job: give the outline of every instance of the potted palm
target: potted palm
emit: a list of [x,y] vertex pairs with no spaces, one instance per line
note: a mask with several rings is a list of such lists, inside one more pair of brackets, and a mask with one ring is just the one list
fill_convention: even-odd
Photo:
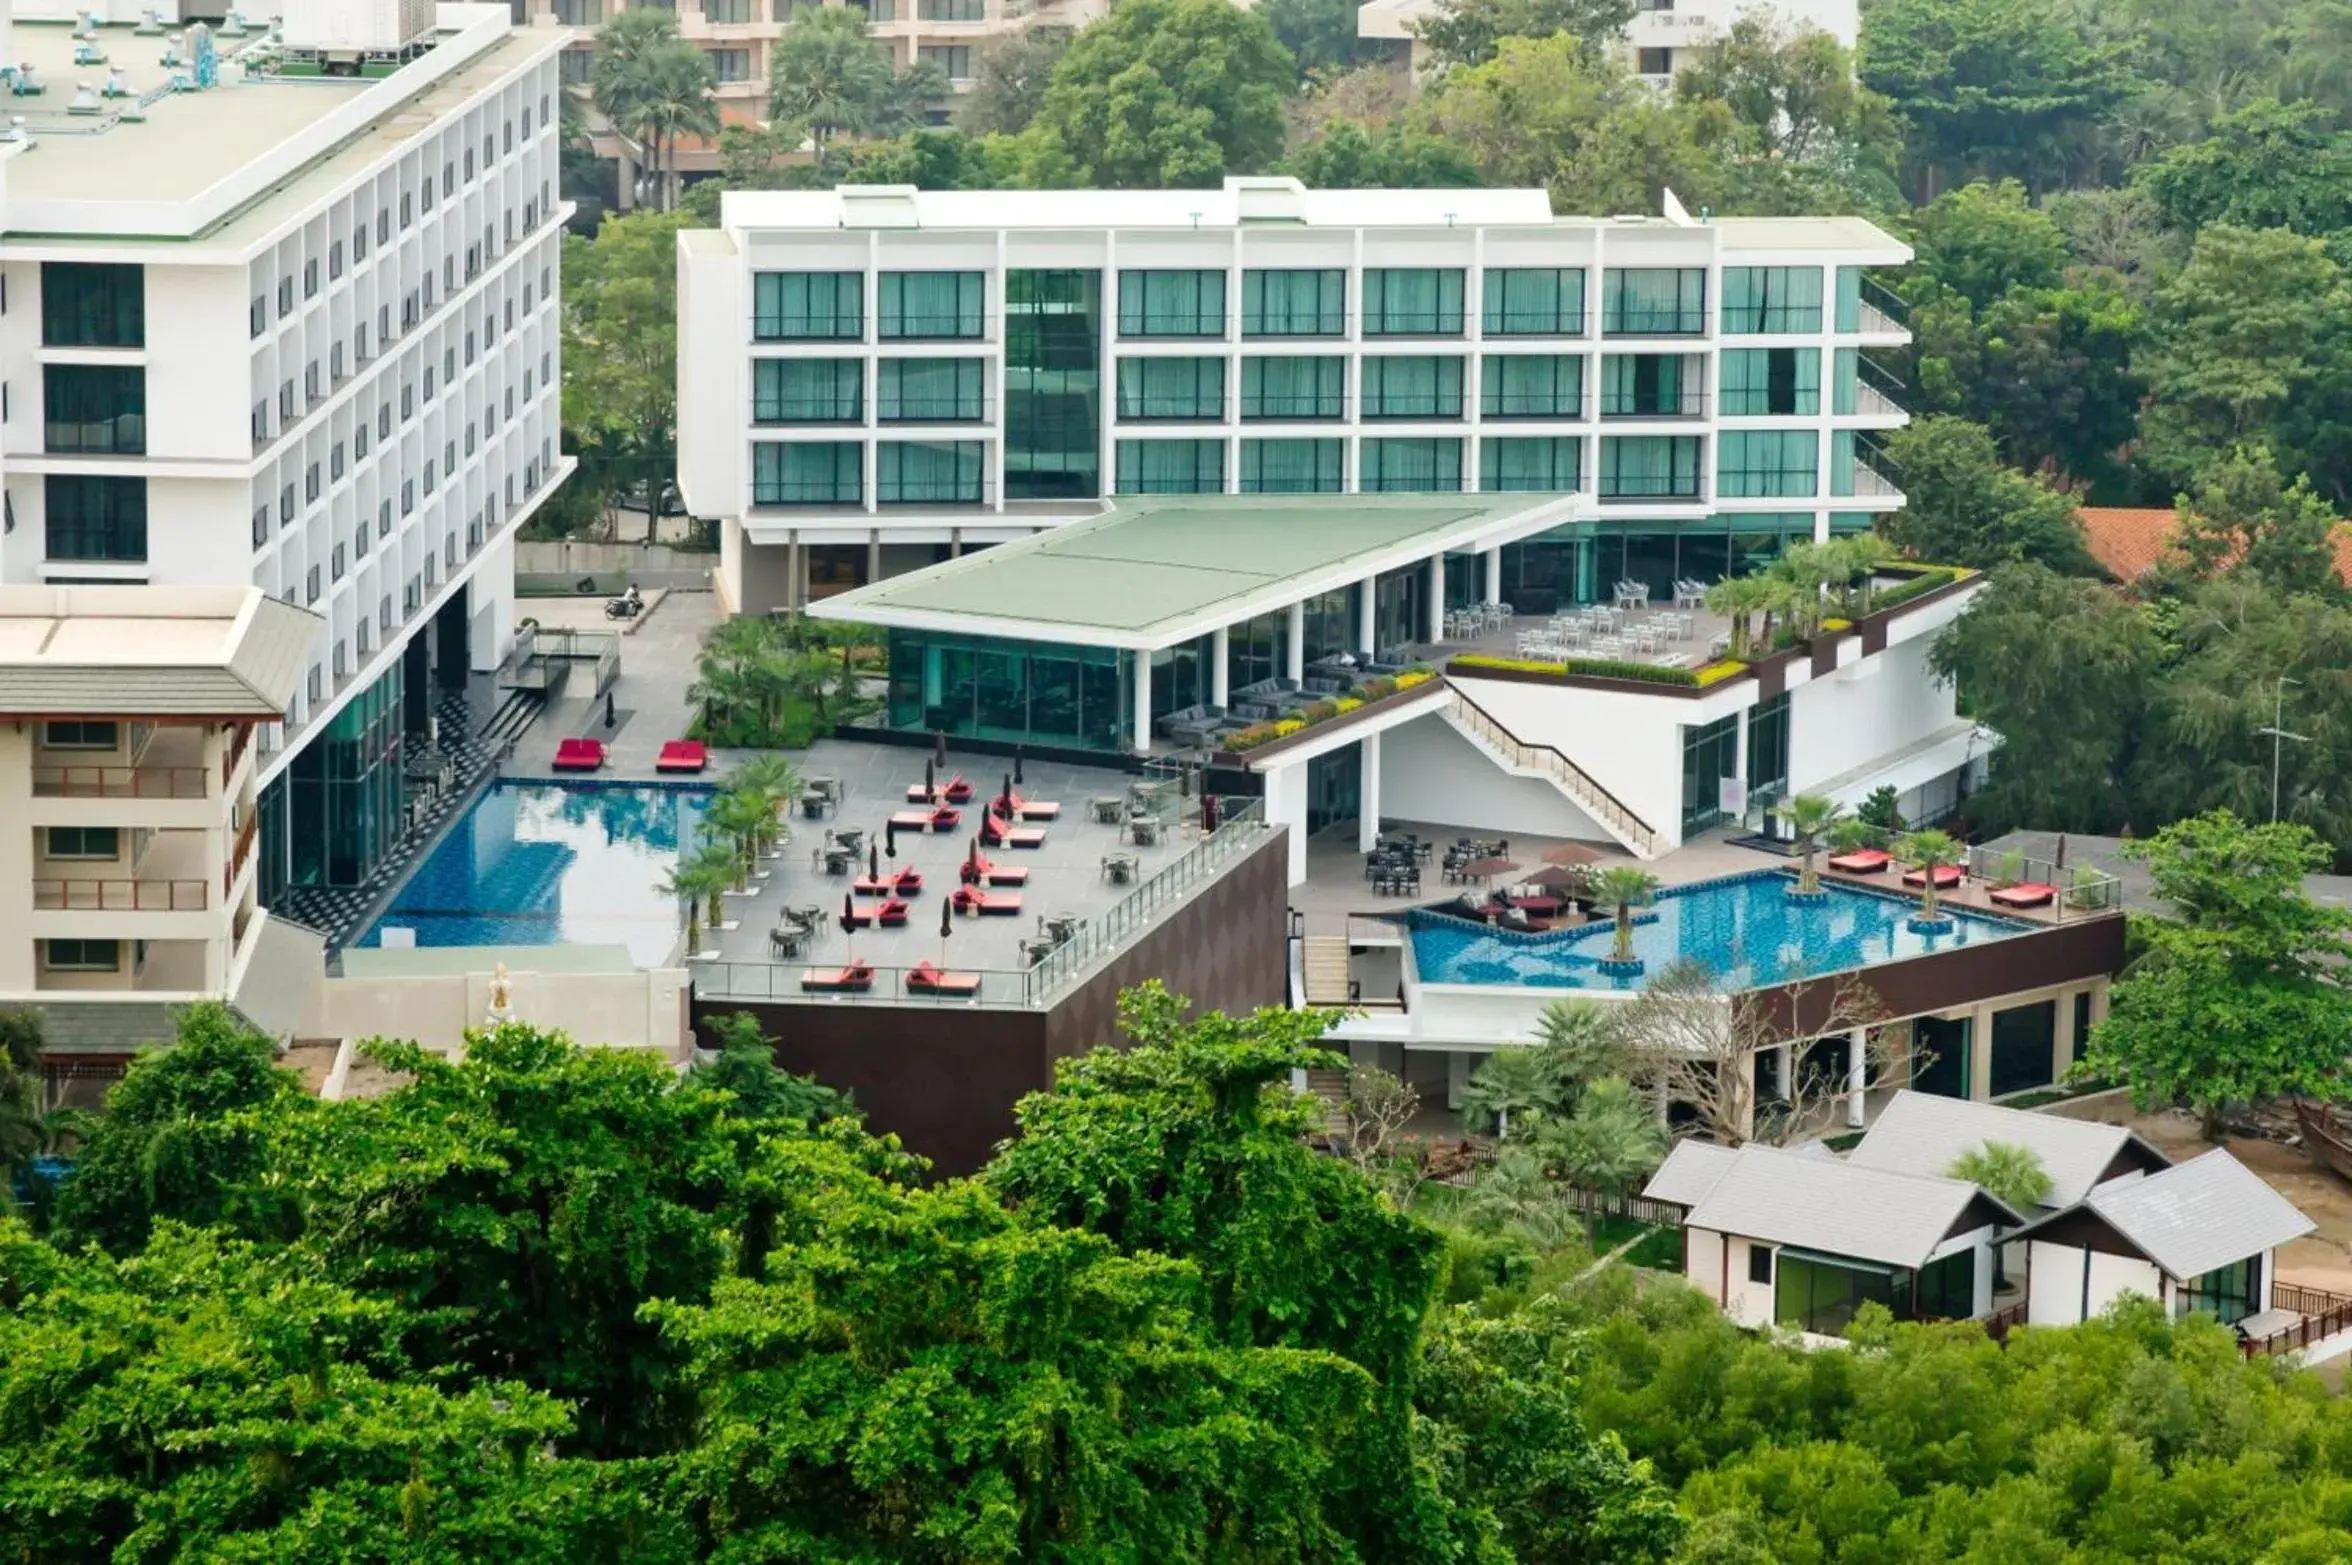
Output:
[[1826,901],[1827,893],[1819,883],[1816,856],[1825,839],[1845,817],[1844,807],[1823,795],[1799,794],[1774,804],[1771,813],[1787,827],[1798,852],[1800,865],[1796,886],[1787,894],[1792,898],[1814,901]]
[[709,906],[713,922],[717,922],[718,901],[734,876],[733,856],[722,848],[706,848],[698,853],[682,857],[672,868],[662,889],[679,900],[685,909],[687,924],[687,958],[698,956],[705,906]]
[[1650,905],[1658,895],[1659,883],[1653,875],[1632,866],[1614,866],[1594,877],[1593,894],[1597,903],[1612,908],[1615,926],[1611,957],[1599,964],[1602,971],[1617,977],[1642,973],[1643,965],[1633,952],[1632,939],[1636,908]]
[[1966,852],[1962,844],[1946,832],[1931,829],[1909,832],[1896,839],[1891,850],[1896,861],[1920,876],[1921,906],[1908,921],[1908,927],[1919,933],[1944,933],[1954,928],[1952,918],[1938,907],[1938,870],[1962,863]]

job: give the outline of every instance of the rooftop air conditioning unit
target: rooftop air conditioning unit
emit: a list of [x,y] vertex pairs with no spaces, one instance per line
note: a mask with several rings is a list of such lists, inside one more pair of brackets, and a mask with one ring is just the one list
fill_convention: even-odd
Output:
[[401,50],[434,30],[436,23],[436,0],[286,0],[283,41],[286,47],[293,50],[385,52]]

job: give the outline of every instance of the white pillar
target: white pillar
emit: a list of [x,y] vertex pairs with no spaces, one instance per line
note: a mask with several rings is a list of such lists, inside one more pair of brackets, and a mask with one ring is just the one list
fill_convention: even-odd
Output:
[[1447,1104],[1448,1109],[1457,1112],[1461,1110],[1465,1090],[1472,1074],[1470,1056],[1464,1051],[1457,1049],[1448,1051]]
[[1849,1129],[1862,1129],[1865,1119],[1865,1095],[1867,1083],[1867,1027],[1857,1026],[1850,1030],[1845,1115]]
[[1211,703],[1221,709],[1229,703],[1229,628],[1220,626],[1212,633],[1210,654],[1212,663],[1211,676]]
[[1304,679],[1304,603],[1291,604],[1286,614],[1285,676],[1295,682]]
[[1358,606],[1358,651],[1367,656],[1375,655],[1377,650],[1376,599],[1377,577],[1367,577],[1361,585]]
[[1781,1099],[1785,1100],[1790,1096],[1793,1043],[1783,1041],[1772,1050],[1774,1090]]
[[1139,648],[1134,651],[1134,704],[1133,744],[1137,755],[1149,754],[1151,739],[1151,665],[1152,653],[1150,649]]
[[1483,559],[1484,581],[1483,601],[1489,604],[1498,604],[1502,602],[1501,585],[1502,566],[1501,561],[1501,547],[1497,546],[1484,551]]
[[1359,851],[1368,852],[1377,846],[1381,818],[1380,777],[1382,735],[1376,732],[1365,737],[1360,743],[1359,813]]
[[1426,641],[1434,645],[1444,640],[1445,592],[1444,557],[1442,553],[1432,557],[1428,563],[1427,612]]

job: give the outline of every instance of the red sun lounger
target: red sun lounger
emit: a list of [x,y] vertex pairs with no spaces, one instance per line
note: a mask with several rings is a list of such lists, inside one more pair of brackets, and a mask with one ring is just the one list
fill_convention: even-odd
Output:
[[683,739],[674,739],[663,744],[655,764],[656,772],[701,774],[707,764],[707,749],[703,742]]
[[592,772],[601,768],[605,758],[604,747],[600,741],[589,738],[568,738],[559,742],[552,765],[555,771],[577,771]]
[[[1948,889],[1959,886],[1964,877],[1962,871],[1955,865],[1938,865],[1935,870],[1934,883],[1937,889]],[[1922,871],[1914,869],[1903,876],[1903,885],[1919,887],[1926,885],[1926,878]]]
[[969,781],[959,774],[929,790],[920,784],[910,784],[905,791],[906,802],[913,804],[942,802],[959,805],[971,803],[973,789]]
[[801,978],[801,988],[809,992],[865,992],[871,990],[874,974],[873,966],[862,962],[834,969],[809,969]]
[[914,993],[965,996],[978,994],[982,976],[975,973],[960,973],[941,970],[928,961],[918,962],[906,975],[905,984],[907,990]]
[[2057,895],[2057,888],[2049,883],[2024,882],[1989,892],[1989,899],[1996,904],[2016,908],[2038,907],[2051,903]]
[[1025,867],[1000,866],[982,854],[975,854],[963,863],[959,871],[961,879],[968,884],[1018,887],[1026,884],[1030,871]]
[[1007,822],[992,809],[985,816],[981,837],[982,843],[989,848],[1037,849],[1043,846],[1046,834],[1042,828],[1020,827]]
[[953,902],[957,913],[969,916],[1016,916],[1021,912],[1022,899],[1020,893],[987,891],[971,886],[962,886],[953,893]]

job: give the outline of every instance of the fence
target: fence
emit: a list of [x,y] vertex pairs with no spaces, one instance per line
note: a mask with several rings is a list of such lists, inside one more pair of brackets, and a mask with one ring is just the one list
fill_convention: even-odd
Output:
[[[841,1001],[845,1003],[907,1003],[1005,1009],[1038,1009],[1214,877],[1219,868],[1257,843],[1267,830],[1261,800],[1234,801],[1216,829],[1099,915],[1081,922],[1071,935],[1025,970],[953,968],[981,980],[977,990],[959,994],[910,987],[906,979],[912,968],[871,966],[869,983],[856,989],[806,989],[802,981],[812,963],[720,960],[694,963],[694,987],[699,998],[720,1001]],[[815,965],[821,973],[844,964],[829,962]]]
[[1679,1229],[1684,1223],[1684,1209],[1677,1205],[1628,1194],[1615,1194],[1572,1186],[1562,1186],[1572,1204],[1578,1211]]
[[2292,1284],[2273,1283],[2272,1308],[2296,1311],[2302,1317],[2296,1324],[2258,1338],[2250,1337],[2241,1339],[2241,1350],[2248,1359],[2302,1350],[2330,1336],[2352,1328],[2352,1297]]

